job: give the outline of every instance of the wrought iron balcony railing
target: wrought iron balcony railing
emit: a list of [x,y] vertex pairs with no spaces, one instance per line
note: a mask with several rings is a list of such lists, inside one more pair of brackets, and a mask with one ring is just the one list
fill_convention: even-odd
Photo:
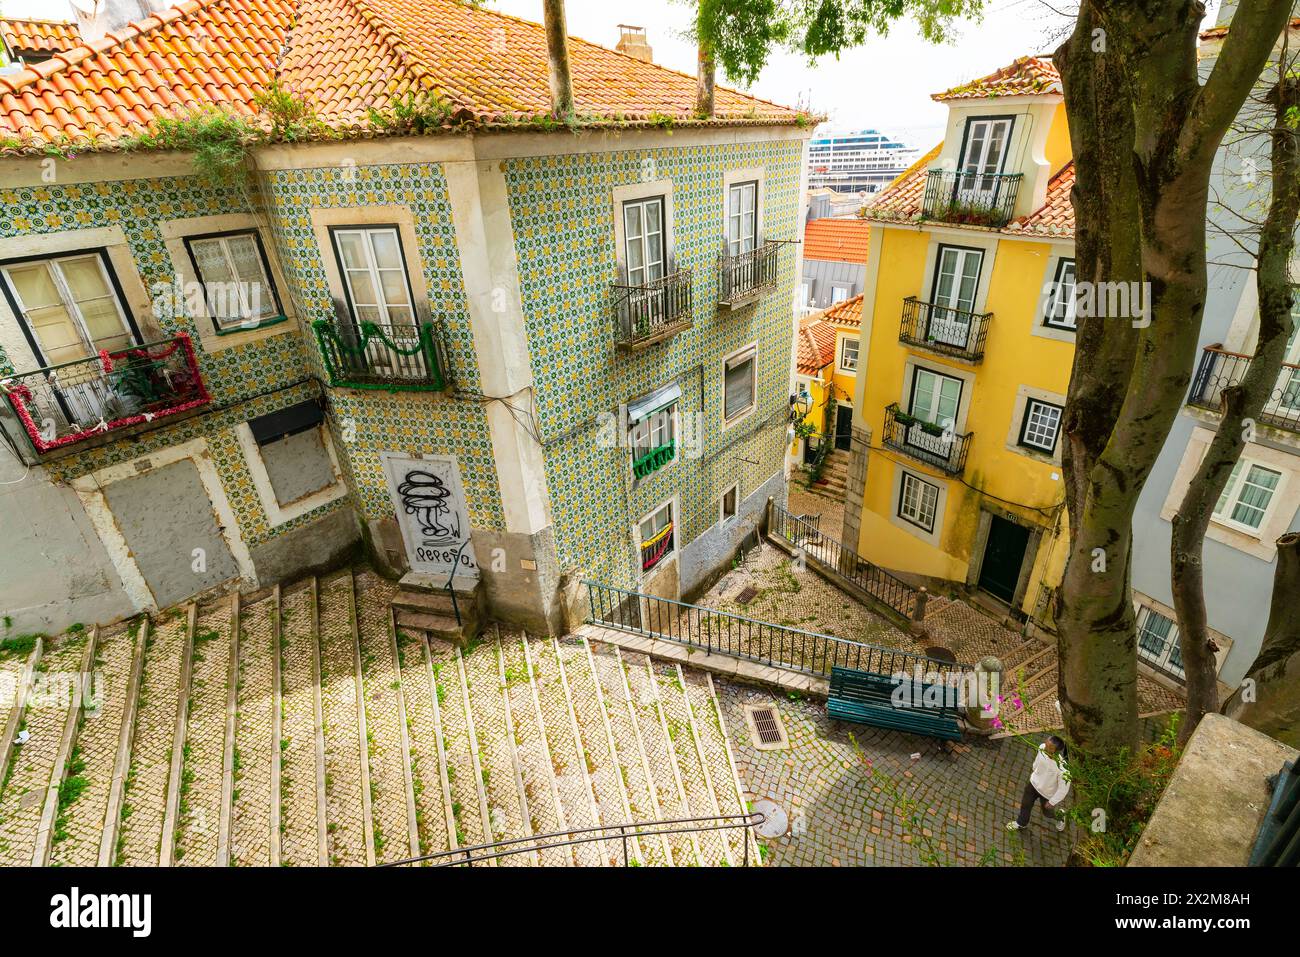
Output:
[[658,279],[637,285],[618,283],[612,284],[612,304],[616,345],[623,349],[636,350],[663,340],[692,325],[692,273],[690,269],[684,269]]
[[899,340],[930,351],[977,362],[983,358],[985,342],[992,313],[975,313],[921,301],[914,297],[906,297],[904,301]]
[[[1214,412],[1220,411],[1222,391],[1227,387],[1240,384],[1252,360],[1251,356],[1228,352],[1217,346],[1205,347],[1188,398],[1188,404]],[[1275,385],[1260,414],[1260,421],[1267,425],[1294,432],[1300,432],[1300,365],[1287,363],[1283,365]]]
[[390,325],[362,322],[359,331],[350,326],[337,326],[327,320],[316,320],[313,324],[331,386],[351,388],[408,391],[441,391],[445,384],[433,323]]
[[916,460],[951,475],[957,475],[964,471],[970,440],[974,433],[958,434],[938,424],[929,422],[901,411],[896,403],[886,407],[884,426],[883,444]]
[[1011,221],[1023,174],[992,174],[938,170],[929,170],[927,176],[922,206],[923,218],[959,224],[999,228]]
[[750,251],[735,255],[719,254],[719,306],[728,309],[734,309],[754,301],[777,286],[780,243],[768,241]]
[[210,403],[188,334],[182,333],[171,338],[112,351],[102,350],[96,355],[29,372],[16,374],[0,381],[0,387],[37,453],[51,452],[102,435],[154,423]]

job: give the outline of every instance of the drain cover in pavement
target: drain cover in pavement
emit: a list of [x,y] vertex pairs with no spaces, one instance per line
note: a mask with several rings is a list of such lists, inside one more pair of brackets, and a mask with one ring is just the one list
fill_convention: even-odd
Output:
[[735,600],[739,605],[746,605],[756,597],[758,593],[756,589],[751,586],[746,586],[743,590],[736,595]]
[[764,798],[753,802],[752,810],[765,815],[765,821],[756,828],[757,832],[761,837],[772,838],[784,836],[788,828],[788,817],[785,811],[778,805],[769,799]]

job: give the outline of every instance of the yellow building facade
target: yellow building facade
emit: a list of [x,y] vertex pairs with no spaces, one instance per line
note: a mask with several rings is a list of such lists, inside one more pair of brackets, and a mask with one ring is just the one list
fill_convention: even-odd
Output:
[[922,579],[962,586],[989,597],[1015,616],[1039,616],[1049,589],[1058,582],[1066,558],[1061,423],[1073,358],[1073,222],[1069,199],[1073,168],[1058,74],[1046,60],[1026,58],[971,84],[935,96],[950,108],[945,141],[891,186],[867,212],[872,224],[860,330],[860,355],[855,381],[851,477],[846,500],[845,539],[873,564]]

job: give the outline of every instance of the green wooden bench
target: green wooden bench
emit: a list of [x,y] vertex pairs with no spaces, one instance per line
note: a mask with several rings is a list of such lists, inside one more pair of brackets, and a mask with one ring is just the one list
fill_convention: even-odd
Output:
[[[959,708],[946,702],[941,706],[896,706],[892,698],[899,684],[890,676],[837,667],[833,667],[831,675],[827,711],[829,717],[837,720],[905,731],[946,740],[961,740],[962,734],[958,720]],[[926,686],[914,692],[921,701]]]

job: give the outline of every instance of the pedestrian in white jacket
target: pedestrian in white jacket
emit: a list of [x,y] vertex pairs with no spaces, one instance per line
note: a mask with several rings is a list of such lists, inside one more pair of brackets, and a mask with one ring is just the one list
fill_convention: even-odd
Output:
[[1054,821],[1058,832],[1065,829],[1065,820],[1060,808],[1071,787],[1067,763],[1068,749],[1062,738],[1054,735],[1041,745],[1035,758],[1030,778],[1024,790],[1017,820],[1007,823],[1008,830],[1018,830],[1028,825],[1034,803],[1040,803],[1045,816]]

